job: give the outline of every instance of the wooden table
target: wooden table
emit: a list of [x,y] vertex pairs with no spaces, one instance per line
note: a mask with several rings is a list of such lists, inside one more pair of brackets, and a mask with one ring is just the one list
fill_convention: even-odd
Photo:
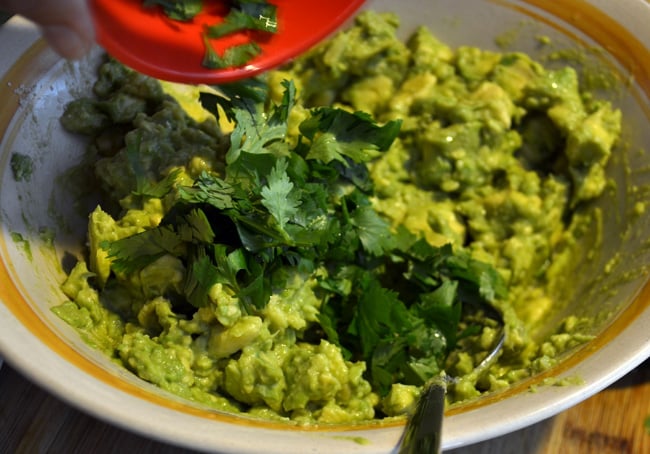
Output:
[[[486,442],[452,451],[448,454],[539,454],[543,453],[562,454],[643,454],[650,453],[650,434],[644,425],[650,414],[650,359],[615,384],[579,405],[555,417],[520,431]],[[194,452],[144,438],[116,428],[72,408],[25,379],[6,363],[0,370],[0,454],[37,453],[90,453],[94,454],[123,453],[181,454]]]

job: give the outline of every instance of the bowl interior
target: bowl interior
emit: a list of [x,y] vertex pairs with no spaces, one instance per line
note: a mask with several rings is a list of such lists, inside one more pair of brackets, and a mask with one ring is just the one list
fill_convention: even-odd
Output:
[[[73,63],[60,61],[25,23],[15,20],[0,33],[24,36],[26,51],[1,67],[5,74],[0,85],[0,97],[4,104],[0,113],[0,274],[0,352],[15,366],[58,395],[92,413],[124,427],[187,446],[220,448],[226,452],[255,452],[260,447],[272,452],[302,452],[317,439],[324,453],[343,448],[351,452],[388,452],[396,444],[401,432],[400,423],[383,427],[338,428],[324,431],[285,429],[258,424],[259,440],[246,438],[252,422],[213,413],[165,394],[131,375],[82,342],[76,332],[56,317],[50,309],[66,299],[59,288],[72,258],[82,253],[87,214],[94,206],[92,190],[84,189],[83,140],[64,131],[58,122],[66,102],[90,92],[101,51],[97,49],[89,58]],[[624,111],[624,137],[607,169],[612,184],[593,208],[601,214],[602,223],[594,223],[580,239],[589,245],[584,255],[575,259],[574,271],[557,291],[558,309],[536,335],[547,336],[568,313],[591,318],[596,339],[573,352],[556,368],[500,394],[452,409],[442,436],[446,448],[482,440],[543,419],[598,391],[642,361],[650,352],[643,325],[650,319],[648,280],[650,261],[650,210],[646,209],[650,180],[646,149],[650,143],[648,94],[650,90],[650,54],[647,43],[631,42],[635,34],[587,3],[573,0],[563,7],[583,15],[584,21],[576,21],[553,6],[539,7],[537,2],[475,2],[469,15],[459,1],[441,1],[369,2],[367,8],[399,12],[405,37],[416,25],[427,24],[438,37],[454,46],[463,45],[523,51],[543,58],[551,64],[575,64],[583,68],[585,76],[597,64],[616,84],[601,93]],[[528,389],[544,377],[580,374],[587,383],[580,387],[544,388],[533,395]],[[12,168],[12,155],[21,154],[32,164],[31,172],[18,179]],[[633,16],[637,1],[619,2]],[[548,37],[552,45],[540,46],[540,36]],[[603,356],[618,352],[602,365]],[[631,66],[629,58],[638,58],[639,65]],[[552,61],[563,51],[564,60]],[[621,41],[631,50],[621,49]],[[247,443],[232,439],[239,436]]]

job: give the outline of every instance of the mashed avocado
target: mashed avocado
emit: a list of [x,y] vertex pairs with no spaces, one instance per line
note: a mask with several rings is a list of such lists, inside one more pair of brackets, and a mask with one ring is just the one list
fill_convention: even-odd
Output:
[[[580,209],[601,194],[606,184],[604,169],[620,133],[621,114],[608,103],[583,94],[573,68],[551,70],[521,53],[500,53],[468,47],[452,49],[422,27],[405,43],[394,36],[399,23],[396,15],[362,12],[353,26],[281,70],[265,75],[271,100],[278,105],[286,101],[287,79],[295,84],[296,96],[282,141],[299,147],[304,139],[306,118],[318,106],[333,106],[345,112],[366,112],[380,124],[401,120],[401,131],[388,150],[366,165],[374,190],[366,216],[373,210],[397,232],[404,228],[436,248],[448,245],[495,269],[508,287],[507,296],[493,300],[505,320],[506,340],[498,362],[480,377],[472,373],[475,366],[495,342],[499,330],[485,325],[442,359],[446,373],[463,378],[448,390],[450,404],[503,388],[553,365],[555,357],[589,339],[582,321],[569,316],[558,331],[540,343],[531,337],[531,329],[551,314],[557,304],[553,291],[567,269],[580,232],[589,221]],[[406,414],[419,394],[418,380],[395,383],[385,389],[375,387],[367,361],[358,360],[335,342],[337,336],[324,321],[330,319],[322,295],[322,282],[328,277],[326,268],[288,268],[273,275],[282,285],[274,288],[265,306],[253,308],[222,281],[201,290],[199,305],[178,298],[186,292],[187,263],[172,249],[130,272],[117,265],[109,244],[158,228],[180,196],[172,188],[191,186],[206,173],[223,174],[234,142],[255,140],[233,134],[198,105],[198,91],[157,83],[110,60],[101,67],[95,89],[96,98],[74,101],[61,119],[66,129],[93,136],[88,156],[95,161],[96,179],[106,197],[89,217],[88,255],[75,266],[62,288],[69,299],[53,311],[79,331],[82,337],[143,379],[186,398],[223,410],[304,423],[345,423]],[[185,109],[169,95],[170,90],[189,107]],[[427,339],[429,343],[441,342],[439,333]],[[418,367],[430,367],[425,358],[419,358]],[[228,267],[238,258],[231,255]]]

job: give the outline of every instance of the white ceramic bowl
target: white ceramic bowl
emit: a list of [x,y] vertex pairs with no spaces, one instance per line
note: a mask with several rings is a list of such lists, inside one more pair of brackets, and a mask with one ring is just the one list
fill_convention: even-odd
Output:
[[[39,39],[36,29],[24,21],[14,18],[0,30],[0,354],[13,366],[51,392],[88,413],[129,430],[186,447],[228,453],[295,453],[318,452],[385,453],[394,451],[403,429],[400,424],[322,429],[289,428],[275,424],[258,424],[230,415],[219,415],[173,397],[139,380],[84,344],[73,330],[52,314],[49,308],[65,300],[58,287],[64,276],[60,264],[64,254],[79,251],[84,238],[83,198],[71,198],[68,170],[80,161],[85,144],[62,130],[58,120],[67,101],[90,91],[97,55],[73,64],[61,60]],[[592,55],[602,59],[628,83],[613,101],[624,110],[626,147],[619,148],[608,171],[617,184],[601,202],[606,213],[599,259],[587,262],[575,272],[571,311],[583,315],[610,314],[593,321],[598,336],[566,357],[557,367],[514,386],[506,392],[455,408],[447,415],[443,435],[444,449],[466,445],[513,431],[551,416],[592,395],[624,375],[650,355],[650,246],[650,209],[633,217],[634,203],[650,193],[647,150],[650,146],[650,34],[646,33],[650,6],[640,0],[492,1],[421,0],[395,2],[369,1],[368,8],[398,11],[405,35],[417,25],[426,24],[447,43],[494,47],[493,38],[502,35],[513,49],[536,53],[539,34],[552,37],[553,42],[599,48]],[[15,182],[8,162],[13,152],[29,153],[36,166],[28,182]],[[558,387],[542,386],[534,394],[528,390],[548,377],[579,376],[586,382],[582,385]],[[54,246],[43,237],[48,228],[56,232]]]

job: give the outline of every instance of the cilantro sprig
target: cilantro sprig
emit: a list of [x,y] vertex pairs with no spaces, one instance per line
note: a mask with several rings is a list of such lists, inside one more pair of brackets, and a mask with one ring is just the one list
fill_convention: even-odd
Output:
[[[235,124],[224,173],[203,172],[191,186],[178,186],[167,181],[157,185],[137,177],[135,193],[143,197],[165,197],[176,201],[157,227],[104,245],[116,273],[130,275],[168,254],[181,260],[186,270],[182,298],[196,308],[206,305],[210,288],[219,282],[237,297],[245,313],[254,314],[264,308],[274,290],[283,287],[287,267],[319,277],[317,291],[323,301],[319,331],[331,342],[339,345],[349,359],[367,361],[371,384],[383,395],[394,382],[421,384],[441,371],[445,358],[464,334],[459,327],[465,310],[506,297],[506,289],[498,273],[491,267],[448,245],[435,247],[403,228],[395,229],[372,208],[373,186],[365,164],[389,148],[400,130],[399,120],[380,125],[367,115],[324,106],[314,110],[299,126],[301,135],[294,146],[286,140],[289,114],[295,100],[295,88],[291,82],[284,82],[285,93],[279,105],[269,105],[264,87],[254,80],[223,87],[225,97],[206,93],[201,96],[202,105],[217,115],[220,108]],[[142,174],[133,155],[131,161],[136,176]],[[127,154],[137,154],[137,140]]]

